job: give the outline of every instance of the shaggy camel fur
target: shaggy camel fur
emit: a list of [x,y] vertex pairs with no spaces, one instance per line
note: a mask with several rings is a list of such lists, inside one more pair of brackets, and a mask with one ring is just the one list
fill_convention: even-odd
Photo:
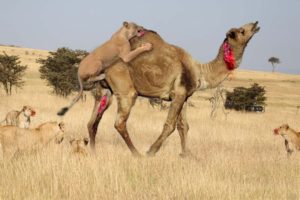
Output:
[[[152,145],[147,153],[151,156],[155,154],[160,148],[162,144],[175,129],[176,125],[181,139],[182,154],[185,155],[189,152],[187,148],[187,134],[189,127],[186,118],[186,101],[195,91],[216,87],[227,77],[230,71],[238,67],[241,61],[246,46],[253,35],[259,31],[258,22],[247,24],[239,28],[232,28],[227,32],[226,37],[219,50],[217,57],[209,63],[201,64],[195,61],[186,51],[179,47],[167,43],[155,32],[149,31],[141,38],[133,38],[131,41],[132,48],[136,48],[146,42],[153,44],[153,50],[147,53],[143,53],[129,63],[118,62],[106,70],[106,81],[117,99],[118,105],[117,118],[116,116],[115,127],[125,141],[133,155],[140,155],[131,140],[126,127],[126,123],[137,96],[156,97],[172,102],[161,134],[158,138]],[[95,146],[95,138],[97,131],[98,125],[104,112],[110,104],[111,100],[108,96],[101,94],[101,85],[99,84],[96,91],[94,108],[88,126],[91,146],[93,150]]]
[[285,142],[286,152],[287,150],[287,155],[289,156],[293,153],[294,149],[299,150],[300,152],[300,132],[295,131],[294,129],[290,128],[288,124],[284,124],[279,127],[273,130],[275,135],[280,135],[284,138]]

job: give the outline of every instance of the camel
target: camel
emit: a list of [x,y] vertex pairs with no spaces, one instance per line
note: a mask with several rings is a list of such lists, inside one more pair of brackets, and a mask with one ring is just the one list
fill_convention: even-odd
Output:
[[94,91],[95,102],[91,117],[88,123],[88,128],[91,148],[95,151],[95,138],[97,133],[98,125],[105,111],[111,104],[111,100],[110,95],[102,94],[102,87],[110,88],[112,92],[116,97],[118,105],[116,120],[114,125],[116,129],[122,137],[133,155],[137,156],[141,155],[135,147],[132,142],[126,127],[126,123],[137,96],[154,97],[172,102],[161,134],[147,152],[147,156],[154,156],[171,133],[177,128],[181,141],[182,156],[186,156],[190,154],[187,145],[187,135],[189,128],[186,116],[187,99],[196,91],[217,87],[229,74],[233,70],[239,67],[245,48],[252,37],[259,31],[258,22],[246,24],[239,28],[233,28],[228,31],[225,39],[220,48],[216,58],[208,63],[202,64],[194,60],[186,51],[179,47],[167,43],[155,32],[148,30],[142,38],[135,37],[130,41],[132,49],[134,49],[146,42],[153,45],[152,51],[143,53],[127,64],[121,61],[118,62],[105,71],[106,80],[96,84]]

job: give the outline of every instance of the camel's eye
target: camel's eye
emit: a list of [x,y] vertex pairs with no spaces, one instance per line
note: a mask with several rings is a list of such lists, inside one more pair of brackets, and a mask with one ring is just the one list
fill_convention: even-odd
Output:
[[245,34],[245,30],[243,29],[241,32],[241,34],[245,35],[243,34]]

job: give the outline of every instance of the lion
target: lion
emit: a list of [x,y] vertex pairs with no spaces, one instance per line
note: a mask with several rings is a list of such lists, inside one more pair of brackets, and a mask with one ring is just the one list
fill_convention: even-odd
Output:
[[17,127],[22,128],[29,128],[31,121],[31,117],[33,117],[37,114],[36,113],[35,109],[30,106],[23,106],[22,110],[18,111],[15,110],[8,112],[4,120],[0,122],[1,123],[5,122],[7,126],[8,125],[17,126]]
[[88,154],[87,146],[89,142],[89,140],[90,139],[86,138],[74,139],[74,138],[69,141],[71,146],[71,153],[76,155],[80,155],[87,156]]
[[71,104],[67,107],[62,108],[57,114],[61,116],[63,115],[79,100],[83,93],[83,81],[88,80],[92,82],[104,79],[105,75],[100,73],[103,73],[103,71],[121,58],[126,64],[143,52],[148,51],[152,49],[152,43],[145,43],[133,50],[131,48],[129,40],[135,37],[142,37],[145,32],[143,27],[131,22],[123,22],[123,26],[115,33],[112,36],[109,40],[97,48],[88,55],[80,62],[78,70],[78,79],[80,87],[80,90],[77,96],[72,100]]
[[[0,157],[2,153],[2,159],[6,158],[9,159],[14,156],[16,152],[29,150],[38,149],[43,147],[53,140],[57,143],[61,143],[64,138],[65,126],[63,122],[57,123],[59,122],[47,122],[40,125],[34,129],[24,129],[10,125],[6,126],[0,127]],[[1,161],[1,156],[0,159]]]
[[294,129],[290,128],[288,124],[284,124],[279,127],[274,129],[274,134],[276,135],[280,135],[284,138],[285,142],[286,152],[287,150],[287,155],[289,156],[293,153],[294,149],[299,150],[300,152],[300,132],[296,132]]

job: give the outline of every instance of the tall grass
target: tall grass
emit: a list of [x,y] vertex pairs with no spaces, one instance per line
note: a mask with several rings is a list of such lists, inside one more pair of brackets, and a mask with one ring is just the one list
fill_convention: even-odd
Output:
[[[296,129],[300,130],[299,115],[292,105],[299,100],[299,92],[295,83],[288,86],[294,89],[294,97],[289,89],[286,93],[290,98],[280,98],[285,96],[285,88],[275,87],[268,87],[270,105],[263,114],[230,112],[226,117],[220,110],[215,119],[210,119],[210,103],[196,95],[191,98],[196,107],[188,107],[188,119],[190,126],[188,141],[189,147],[197,159],[179,157],[181,148],[177,130],[172,134],[155,157],[134,158],[113,126],[117,109],[115,101],[103,117],[98,132],[96,144],[96,155],[91,154],[87,157],[78,157],[71,154],[68,138],[88,135],[86,125],[91,113],[93,104],[92,97],[88,95],[87,102],[79,102],[63,119],[56,117],[56,112],[70,100],[52,96],[50,90],[39,79],[28,79],[27,84],[23,90],[9,97],[0,92],[0,118],[4,117],[6,112],[12,109],[20,108],[24,105],[30,105],[36,108],[38,112],[36,117],[32,119],[32,127],[49,120],[62,120],[66,123],[67,131],[66,141],[59,145],[52,144],[37,152],[28,152],[17,154],[13,160],[0,164],[0,199],[130,199],[300,199],[300,153],[295,153],[291,159],[287,159],[283,140],[278,136],[273,136],[272,129],[286,122]],[[131,138],[138,149],[144,154],[160,134],[167,112],[153,109],[147,103],[145,99],[137,100],[128,122],[128,128]],[[282,92],[282,96],[277,95]]]

